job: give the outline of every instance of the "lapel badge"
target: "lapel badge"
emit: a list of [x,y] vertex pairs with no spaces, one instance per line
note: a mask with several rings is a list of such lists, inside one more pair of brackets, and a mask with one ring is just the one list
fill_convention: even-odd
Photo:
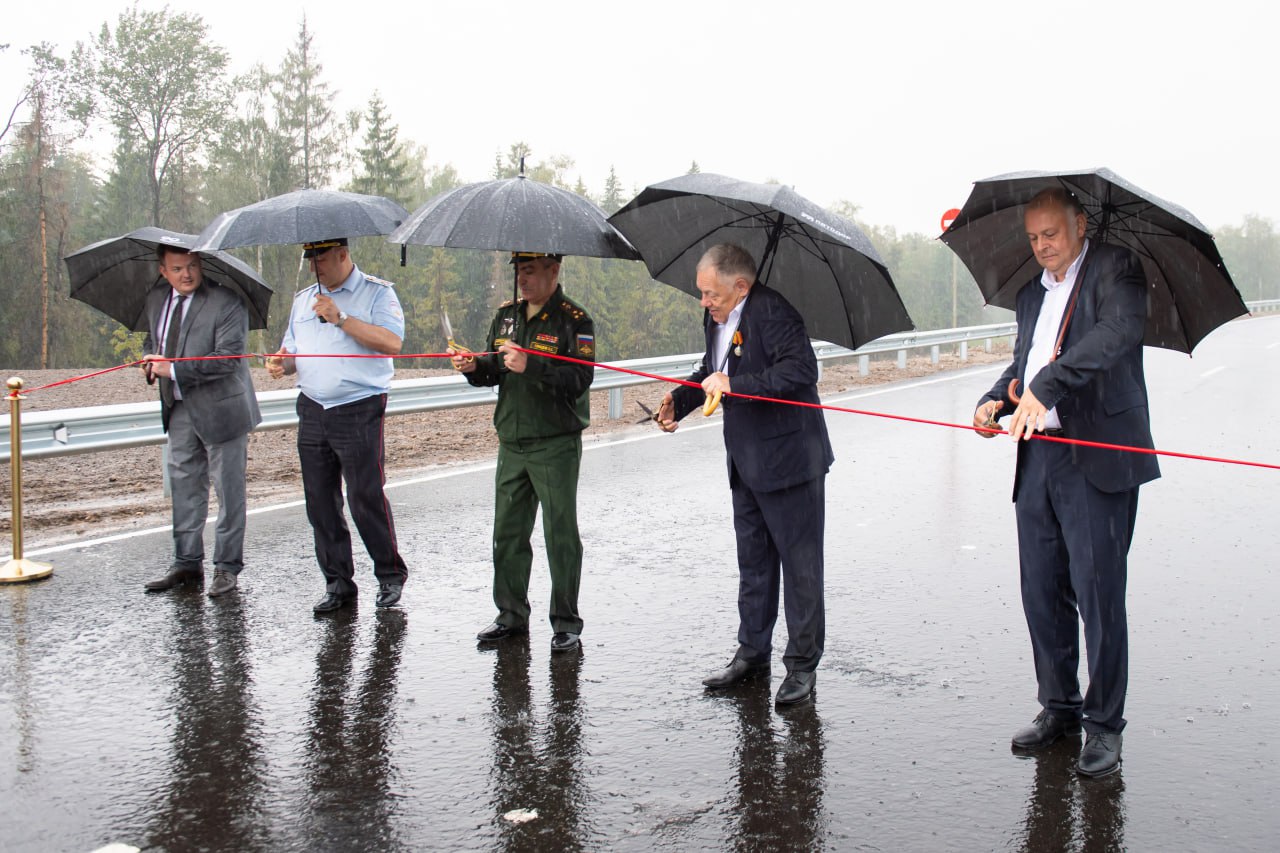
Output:
[[744,340],[740,330],[735,330],[735,331],[732,337],[732,342],[735,346],[733,351],[735,356],[740,358],[742,355],[742,348],[741,346]]

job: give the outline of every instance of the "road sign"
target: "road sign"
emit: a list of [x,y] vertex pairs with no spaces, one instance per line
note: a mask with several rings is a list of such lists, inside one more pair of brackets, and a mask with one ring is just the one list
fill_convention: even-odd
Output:
[[944,213],[941,220],[941,229],[944,233],[948,229],[951,224],[960,214],[960,210],[956,208],[951,208]]

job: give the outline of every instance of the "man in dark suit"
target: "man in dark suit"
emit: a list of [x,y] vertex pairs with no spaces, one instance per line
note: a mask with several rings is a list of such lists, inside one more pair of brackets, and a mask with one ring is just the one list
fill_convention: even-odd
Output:
[[203,537],[211,473],[219,504],[213,556],[215,575],[207,594],[215,598],[236,589],[243,564],[243,543],[246,520],[246,472],[248,433],[262,420],[247,363],[243,358],[172,362],[165,359],[207,356],[237,356],[245,353],[249,313],[237,293],[203,276],[199,256],[162,243],[158,249],[160,274],[168,283],[151,289],[146,304],[148,323],[143,369],[149,380],[158,378],[162,403],[162,422],[168,438],[168,471],[171,484],[174,558],[168,574],[145,585],[148,592],[162,591],[203,577]]
[[[824,478],[834,458],[821,409],[727,397],[724,402],[724,431],[740,573],[738,650],[728,667],[703,680],[708,689],[722,688],[768,673],[781,579],[785,590],[785,612],[789,638],[783,660],[788,672],[775,697],[779,705],[795,704],[810,697],[825,640],[824,581]],[[689,378],[703,389],[682,386],[665,396],[655,417],[662,429],[674,432],[678,421],[714,394],[731,393],[818,404],[816,360],[800,314],[777,292],[756,282],[756,262],[745,249],[729,243],[709,248],[697,265],[697,286],[702,295],[707,349],[701,365]]]
[[[1008,432],[1019,442],[1014,486],[1023,606],[1030,633],[1042,712],[1012,738],[1015,751],[1040,749],[1084,727],[1087,737],[1076,766],[1083,776],[1101,776],[1119,768],[1128,670],[1126,603],[1127,556],[1134,529],[1139,485],[1160,476],[1155,456],[1030,438],[1044,436],[1153,448],[1142,359],[1142,343],[1147,312],[1144,277],[1139,259],[1126,248],[1085,240],[1086,218],[1076,199],[1057,187],[1040,192],[1028,204],[1023,222],[1033,251],[1044,272],[1020,289],[1016,307],[1018,330],[1012,363],[979,404],[974,416],[975,427],[992,427],[998,417],[1013,413]],[[1079,621],[1083,621],[1090,684],[1082,699],[1079,684]]]

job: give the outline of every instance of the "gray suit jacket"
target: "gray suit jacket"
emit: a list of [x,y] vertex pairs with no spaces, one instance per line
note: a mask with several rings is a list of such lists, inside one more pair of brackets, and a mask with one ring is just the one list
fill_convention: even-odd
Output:
[[[189,407],[194,431],[205,444],[218,444],[249,432],[262,420],[246,359],[220,359],[216,360],[183,362],[178,364],[179,385],[184,405]],[[248,312],[237,293],[206,277],[194,293],[186,310],[176,356],[189,357],[245,354],[248,329]],[[143,349],[148,354],[162,354],[160,327],[172,288],[162,280],[147,296],[148,334]],[[162,421],[167,432],[170,412],[162,409]]]

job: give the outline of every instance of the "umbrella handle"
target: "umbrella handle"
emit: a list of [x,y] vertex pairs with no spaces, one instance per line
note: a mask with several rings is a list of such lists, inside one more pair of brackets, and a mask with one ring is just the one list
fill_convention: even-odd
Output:
[[709,416],[715,412],[721,400],[722,392],[717,391],[712,394],[708,394],[704,403],[703,412],[704,416]]

